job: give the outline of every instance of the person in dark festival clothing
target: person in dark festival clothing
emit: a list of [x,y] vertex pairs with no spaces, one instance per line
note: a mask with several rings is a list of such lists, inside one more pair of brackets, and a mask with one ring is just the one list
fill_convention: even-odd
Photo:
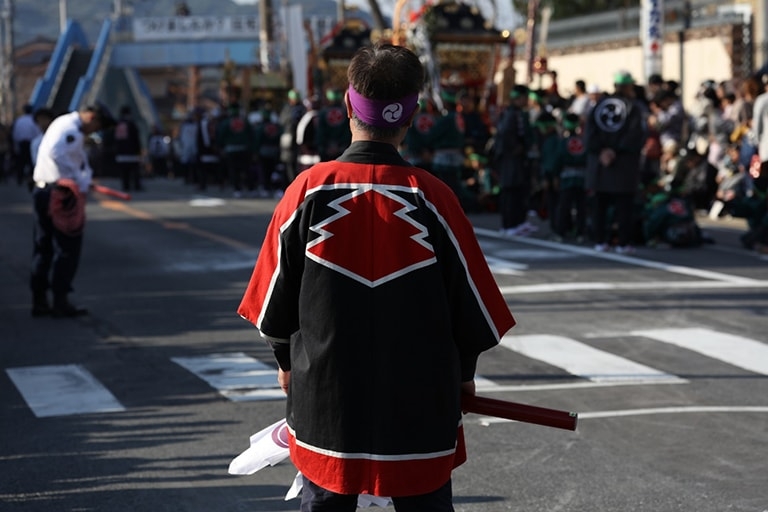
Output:
[[349,64],[345,105],[353,136],[351,145],[337,160],[319,163],[298,175],[277,206],[238,313],[254,324],[272,348],[278,365],[278,381],[288,395],[287,410],[290,456],[303,478],[301,511],[355,512],[359,493],[391,497],[397,512],[452,511],[451,471],[466,460],[461,407],[461,392],[474,394],[474,376],[479,354],[496,345],[515,321],[488,267],[471,225],[452,190],[435,176],[406,162],[397,151],[413,119],[425,75],[418,57],[405,47],[382,44],[360,48]]
[[133,118],[132,109],[126,105],[121,108],[120,117],[114,129],[113,136],[115,155],[115,161],[120,173],[123,191],[128,191],[132,189],[136,191],[142,190],[141,177],[142,149],[141,138],[138,126]]
[[[638,98],[634,79],[627,71],[619,71],[614,77],[615,92],[601,100],[590,113],[587,120],[585,135],[588,158],[585,186],[592,194],[592,228],[596,251],[605,252],[612,249],[610,224],[614,221],[618,225],[615,251],[620,254],[632,254],[635,250],[631,244],[634,221],[635,202],[641,179],[641,153],[647,137],[646,110]],[[610,216],[611,208],[614,213]]]

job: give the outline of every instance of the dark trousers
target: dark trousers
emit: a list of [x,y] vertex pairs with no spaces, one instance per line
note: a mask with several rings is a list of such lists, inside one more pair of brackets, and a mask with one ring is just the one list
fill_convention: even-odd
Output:
[[[632,238],[634,203],[635,193],[619,193],[597,192],[594,197],[593,206],[592,225],[595,244],[601,244],[610,243],[610,226],[614,220],[617,225],[617,246],[624,246],[629,245]],[[613,216],[609,218],[609,209],[613,205]]]
[[16,172],[17,184],[21,185],[27,180],[31,180],[33,169],[31,154],[31,141],[19,141],[18,144],[19,151],[15,156],[14,166]]
[[77,270],[81,254],[82,240],[82,235],[74,236],[66,235],[55,228],[48,212],[52,186],[44,188],[34,188],[33,193],[34,225],[33,236],[34,240],[32,266],[30,285],[34,296],[43,296],[50,287],[55,301],[65,299],[68,293],[72,291],[71,285]]
[[141,166],[140,162],[115,162],[121,176],[122,188],[124,191],[135,190],[142,190],[140,175]]
[[208,183],[211,182],[223,188],[225,181],[224,174],[221,163],[216,159],[209,157],[199,161],[195,166],[197,177],[198,187],[202,190],[206,190]]
[[565,236],[567,232],[570,228],[574,228],[576,236],[583,236],[586,222],[586,194],[584,188],[567,188],[560,191],[560,196],[559,203],[557,207],[557,219],[556,226],[558,235]]
[[230,181],[235,191],[242,191],[243,181],[245,181],[245,185],[248,190],[254,190],[254,185],[253,174],[251,170],[251,154],[246,151],[237,151],[226,153],[225,159]]
[[[304,476],[301,499],[301,512],[356,512],[358,495],[342,495],[331,492],[315,484]],[[444,486],[430,493],[422,495],[403,497],[392,497],[394,507],[397,512],[453,512],[451,480],[449,480]]]
[[274,157],[260,156],[260,175],[259,182],[267,191],[271,191],[284,188],[284,180],[278,168],[279,162],[278,158]]
[[528,204],[529,188],[526,184],[516,186],[505,186],[501,188],[499,199],[499,207],[502,223],[502,228],[507,229],[516,227],[525,222],[527,214]]

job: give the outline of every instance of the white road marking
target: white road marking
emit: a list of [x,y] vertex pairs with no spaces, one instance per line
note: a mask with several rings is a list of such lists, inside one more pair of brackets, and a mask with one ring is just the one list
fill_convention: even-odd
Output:
[[518,263],[494,257],[488,256],[487,255],[486,260],[491,270],[494,274],[513,275],[521,276],[525,273],[521,271],[528,269],[528,265]]
[[[589,419],[599,419],[636,416],[666,414],[689,414],[693,413],[700,414],[729,413],[768,413],[768,406],[677,406],[679,407],[645,408],[624,410],[604,411],[582,412],[577,413],[579,421]],[[496,423],[505,423],[514,421],[508,419],[486,416],[482,416],[477,420],[480,425],[488,425]]]
[[171,272],[200,273],[209,272],[231,271],[245,269],[253,269],[257,257],[228,261],[226,257],[223,257],[218,260],[211,258],[205,261],[185,261],[179,260],[171,263],[164,267],[164,271]]
[[594,382],[671,383],[686,382],[678,377],[595,348],[575,340],[561,336],[545,335],[507,335],[502,338],[501,345],[521,354],[562,369],[575,376],[587,379]]
[[632,331],[631,335],[645,337],[687,349],[758,374],[768,375],[768,345],[748,338],[701,328],[670,328]]
[[204,197],[199,198],[195,198],[189,201],[189,205],[193,207],[219,207],[227,203],[222,199],[218,198]]
[[533,260],[537,261],[548,260],[554,260],[571,259],[575,257],[575,255],[560,250],[538,249],[514,249],[505,248],[493,250],[493,255],[496,257],[509,260]]
[[499,386],[492,380],[487,378],[480,375],[476,375],[474,379],[476,388],[476,390],[490,390],[494,389]]
[[[677,265],[673,265],[635,257],[594,251],[590,248],[575,246],[532,238],[514,237],[515,242],[587,256],[615,261],[642,267],[699,278],[732,283],[753,283],[761,281],[749,278]],[[475,234],[496,238],[505,238],[496,231],[482,228],[475,228]],[[764,281],[762,286],[766,286]]]
[[68,415],[125,411],[121,403],[86,369],[78,365],[50,365],[29,367],[7,368],[6,372],[15,385],[30,408],[38,418]]
[[266,364],[243,353],[230,353],[228,354],[212,354],[200,356],[170,358],[173,362],[188,370],[205,381],[222,395],[232,401],[249,401],[282,399],[286,396],[277,383],[277,370],[272,366]]
[[[663,385],[678,384],[686,384],[689,382],[683,379],[669,380],[637,381],[609,381],[601,382],[587,381],[541,384],[533,384],[509,385],[497,384],[484,377],[482,385],[476,378],[476,389],[478,393],[485,392],[517,392],[540,391],[564,390],[624,386],[647,385],[665,384]],[[490,381],[491,385],[486,385],[484,381]]]
[[585,282],[551,283],[528,285],[504,286],[499,287],[503,295],[511,295],[533,293],[550,293],[574,291],[626,290],[670,290],[693,289],[735,289],[768,288],[768,280],[757,280],[746,282],[716,281],[708,280],[706,281],[656,281],[634,282]]

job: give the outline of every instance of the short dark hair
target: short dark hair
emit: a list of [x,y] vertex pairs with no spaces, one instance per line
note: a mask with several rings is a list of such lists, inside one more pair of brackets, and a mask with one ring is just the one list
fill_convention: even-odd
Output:
[[108,129],[114,126],[116,122],[108,107],[102,103],[98,102],[87,106],[82,109],[82,111],[94,112],[100,124],[102,130]]
[[[349,83],[358,93],[366,98],[376,100],[391,100],[400,99],[413,94],[421,92],[424,84],[425,76],[424,69],[418,57],[410,50],[404,47],[388,44],[379,43],[372,46],[364,46],[357,51],[351,61],[347,71],[347,78]],[[355,115],[353,119],[357,126],[375,138],[390,138],[400,132],[401,127],[393,128],[381,128],[372,126],[362,121]]]
[[677,96],[674,91],[663,89],[655,93],[652,99],[652,102],[658,105],[662,103],[667,100],[675,101],[677,100]]
[[37,122],[41,117],[46,117],[52,120],[55,116],[52,110],[48,108],[40,108],[35,111],[33,115],[33,119]]

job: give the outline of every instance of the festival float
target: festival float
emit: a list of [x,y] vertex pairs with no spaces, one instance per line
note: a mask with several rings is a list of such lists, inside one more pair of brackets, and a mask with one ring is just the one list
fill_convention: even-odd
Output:
[[[486,101],[493,101],[497,86],[510,87],[514,82],[514,70],[505,60],[512,53],[510,45],[515,43],[509,32],[496,29],[490,21],[486,19],[476,5],[448,0],[431,3],[409,13],[405,24],[400,21],[403,11],[407,6],[407,0],[399,0],[395,6],[392,39],[393,43],[408,46],[420,56],[428,71],[430,94],[439,105],[440,91],[467,91]],[[496,77],[500,70],[502,79]],[[504,73],[505,68],[510,72]]]

